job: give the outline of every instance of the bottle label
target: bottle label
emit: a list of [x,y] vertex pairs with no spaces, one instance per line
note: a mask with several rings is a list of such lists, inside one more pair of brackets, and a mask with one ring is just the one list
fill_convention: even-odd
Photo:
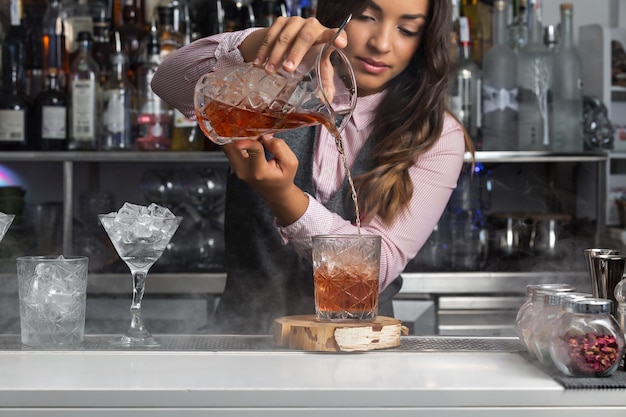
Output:
[[178,109],[174,109],[174,126],[177,128],[193,127],[196,125],[196,121],[190,119],[184,116]]
[[21,110],[0,110],[0,142],[25,142],[25,111]]
[[165,114],[160,115],[152,114],[140,113],[137,118],[138,132],[137,141],[143,141],[160,140],[164,138],[168,139],[171,138],[171,119]]
[[104,93],[104,103],[103,124],[107,132],[114,134],[118,134],[123,132],[130,120],[130,116],[127,103],[128,98],[118,90],[109,90]]
[[140,113],[137,118],[138,135],[136,140],[138,148],[141,150],[155,150],[159,149],[164,150],[169,150],[171,147],[171,117],[167,114],[152,114]]
[[95,136],[96,114],[96,80],[75,80],[72,84],[72,139],[82,141],[93,141]]
[[42,106],[42,118],[41,137],[45,139],[52,139],[65,140],[67,137],[67,125],[66,121],[67,113],[67,107]]
[[507,108],[517,112],[519,108],[517,98],[518,91],[516,87],[510,90],[502,88],[498,89],[484,84],[482,91],[482,96],[483,112],[488,113],[496,111],[505,111]]
[[78,43],[76,40],[78,34],[83,31],[89,32],[93,37],[93,21],[91,16],[70,16],[65,20],[64,31],[67,53],[74,53],[78,48]]

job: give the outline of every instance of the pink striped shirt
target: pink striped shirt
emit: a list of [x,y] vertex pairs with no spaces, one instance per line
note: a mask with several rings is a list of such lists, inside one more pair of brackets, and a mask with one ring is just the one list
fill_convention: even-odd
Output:
[[[442,134],[437,143],[417,160],[409,170],[414,187],[414,193],[409,205],[390,226],[385,224],[377,216],[367,225],[363,226],[361,232],[365,234],[377,234],[382,236],[380,283],[381,292],[400,273],[423,245],[436,225],[456,184],[463,163],[464,153],[464,140],[461,126],[450,115],[446,115]],[[201,39],[175,52],[162,63],[153,79],[152,86],[156,93],[189,117],[195,117],[193,106],[193,90],[196,82],[204,74],[212,70],[244,62],[237,48],[253,28],[239,32],[225,33]],[[312,236],[322,234],[357,234],[356,226],[325,208],[323,204],[341,186],[346,174],[333,138],[325,129],[321,129],[314,159],[314,176],[315,196],[309,196],[309,208],[299,220],[287,226],[276,226],[285,243],[291,243],[299,254],[310,259]],[[348,166],[352,164],[371,131],[376,107],[385,92],[359,98],[352,119],[342,134]]]

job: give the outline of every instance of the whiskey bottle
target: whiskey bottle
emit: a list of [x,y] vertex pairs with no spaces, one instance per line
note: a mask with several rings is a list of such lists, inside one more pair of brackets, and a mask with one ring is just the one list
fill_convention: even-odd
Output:
[[51,70],[46,77],[46,86],[37,96],[35,100],[34,112],[35,118],[35,133],[37,141],[37,149],[42,150],[63,150],[67,149],[67,132],[68,100],[64,93],[59,89],[58,76],[56,72]]
[[21,25],[22,9],[21,0],[10,0],[10,25],[2,44],[2,72],[3,90],[0,96],[0,139],[0,150],[26,150],[32,145],[31,130],[27,122],[31,114],[32,104],[31,99],[27,96],[25,88],[25,63],[26,45],[24,29]]
[[141,43],[146,35],[143,25],[138,18],[140,14],[136,7],[136,0],[124,0],[124,4],[122,10],[122,15],[123,23],[119,26],[118,30],[120,34],[123,49],[129,58],[129,66],[130,70],[129,77],[136,86],[136,76],[138,68],[141,64],[142,58],[140,55]]

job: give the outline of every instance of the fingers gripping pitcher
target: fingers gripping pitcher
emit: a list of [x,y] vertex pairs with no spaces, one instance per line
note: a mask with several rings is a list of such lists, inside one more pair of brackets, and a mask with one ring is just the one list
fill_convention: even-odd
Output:
[[[310,50],[293,74],[280,69],[275,75],[249,63],[222,69],[205,74],[197,82],[194,93],[194,104],[199,126],[208,138],[216,144],[222,145],[233,140],[255,138],[266,133],[273,133],[321,123],[330,129],[341,132],[351,118],[356,102],[356,80],[352,67],[344,53],[332,45],[334,40],[326,44],[318,45]],[[350,15],[337,31],[337,35],[349,21]]]

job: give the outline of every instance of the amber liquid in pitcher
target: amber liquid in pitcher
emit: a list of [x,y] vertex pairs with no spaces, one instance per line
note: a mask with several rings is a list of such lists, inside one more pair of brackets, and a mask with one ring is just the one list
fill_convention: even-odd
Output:
[[[234,137],[238,138],[251,137],[255,137],[269,131],[277,132],[301,127],[310,126],[321,123],[327,126],[330,125],[327,117],[320,113],[312,113],[308,114],[296,113],[291,113],[285,116],[283,113],[257,112],[252,110],[234,107],[215,101],[211,101],[206,107],[203,113],[198,112],[197,114],[202,130],[205,131],[205,121],[209,122],[216,134],[223,137]],[[210,132],[204,132],[210,137]]]
[[344,166],[351,190],[351,196],[355,206],[355,216],[358,233],[360,236],[360,211],[358,205],[358,199],[352,177],[346,161],[341,134],[332,120],[327,116],[319,112],[303,113],[292,112],[286,115],[279,112],[257,112],[252,110],[239,108],[213,100],[205,106],[204,112],[196,111],[198,124],[207,137],[211,136],[211,132],[207,130],[205,122],[209,123],[217,135],[224,137],[243,138],[248,137],[253,138],[269,131],[276,132],[320,124],[324,126],[334,138]]

